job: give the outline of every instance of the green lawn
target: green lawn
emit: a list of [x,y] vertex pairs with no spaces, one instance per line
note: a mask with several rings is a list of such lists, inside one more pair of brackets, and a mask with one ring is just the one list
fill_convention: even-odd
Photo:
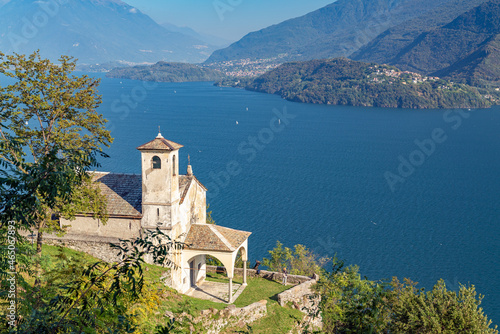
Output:
[[[277,295],[290,287],[261,278],[248,277],[247,281],[248,285],[235,302],[235,306],[240,307],[246,306],[261,300],[267,300],[268,315],[252,324],[247,328],[228,328],[225,333],[288,333],[295,323],[301,319],[304,314],[288,306],[281,308],[277,302]],[[218,303],[182,295],[162,284],[160,278],[167,269],[159,266],[145,264],[144,269],[145,287],[148,294],[157,298],[156,306],[157,308],[153,315],[139,319],[138,325],[140,329],[139,333],[153,333],[156,325],[166,325],[167,319],[164,315],[167,310],[177,314],[185,312],[195,317],[199,315],[201,310],[212,308],[223,309],[228,305],[224,303]],[[75,261],[84,266],[99,260],[87,254],[66,248],[44,245],[42,265],[44,269],[48,271],[59,268],[64,268],[65,263]],[[224,274],[207,274],[207,280],[227,283],[228,279]],[[242,277],[235,277],[233,282],[242,284]]]
[[[251,324],[249,329],[239,328],[231,328],[227,329],[226,333],[239,333],[272,334],[289,333],[296,322],[300,321],[303,317],[303,313],[288,306],[282,307],[277,303],[277,294],[278,294],[292,287],[290,286],[284,286],[278,282],[266,280],[267,279],[249,277],[247,280],[247,287],[233,304],[238,307],[246,306],[261,300],[267,300],[268,315]],[[223,274],[219,274],[209,273],[206,280],[218,282],[228,282],[227,277]],[[234,277],[233,282],[238,283],[242,283],[242,277]]]

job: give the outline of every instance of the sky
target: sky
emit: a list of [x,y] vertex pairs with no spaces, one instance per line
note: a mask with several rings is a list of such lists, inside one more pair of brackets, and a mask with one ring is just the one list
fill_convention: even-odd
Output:
[[159,23],[170,23],[181,27],[186,26],[199,32],[223,38],[232,41],[236,41],[248,33],[279,23],[287,19],[301,16],[333,2],[335,0],[123,0],[128,4],[137,8]]

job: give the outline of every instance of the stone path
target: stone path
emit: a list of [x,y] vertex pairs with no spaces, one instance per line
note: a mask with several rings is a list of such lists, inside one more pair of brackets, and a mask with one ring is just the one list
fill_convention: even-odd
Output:
[[[209,281],[205,281],[200,285],[190,291],[186,294],[196,298],[208,300],[221,303],[227,303],[228,299],[228,283],[215,282]],[[245,288],[247,286],[237,283],[233,283],[233,302],[236,300]]]

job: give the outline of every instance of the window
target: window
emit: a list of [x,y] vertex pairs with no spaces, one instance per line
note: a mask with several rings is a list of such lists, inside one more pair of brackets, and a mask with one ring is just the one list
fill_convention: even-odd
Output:
[[160,211],[158,207],[157,209],[157,217],[161,216],[160,215]]
[[158,156],[154,156],[152,159],[152,165],[153,169],[161,169],[161,160]]
[[173,174],[175,177],[176,173],[176,157],[174,154],[172,161]]

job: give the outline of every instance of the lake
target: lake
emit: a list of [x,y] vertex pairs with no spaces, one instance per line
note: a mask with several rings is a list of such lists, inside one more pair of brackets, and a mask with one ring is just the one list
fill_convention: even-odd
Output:
[[458,290],[459,283],[474,284],[479,292],[485,295],[482,306],[496,324],[500,319],[500,176],[500,108],[481,110],[409,110],[311,105],[288,102],[276,96],[229,88],[214,87],[211,83],[155,83],[103,78],[100,89],[104,101],[99,111],[110,120],[109,127],[115,140],[108,152],[111,158],[102,160],[102,171],[140,173],[140,153],[134,148],[156,137],[159,125],[164,137],[184,145],[180,152],[180,169],[185,171],[189,154],[195,175],[209,190],[207,196],[215,221],[220,225],[252,232],[249,242],[249,253],[252,265],[256,259],[262,259],[278,240],[289,247],[301,243],[323,256],[337,256],[350,264],[359,264],[361,273],[371,279],[410,277],[428,290],[441,277],[451,289]]

